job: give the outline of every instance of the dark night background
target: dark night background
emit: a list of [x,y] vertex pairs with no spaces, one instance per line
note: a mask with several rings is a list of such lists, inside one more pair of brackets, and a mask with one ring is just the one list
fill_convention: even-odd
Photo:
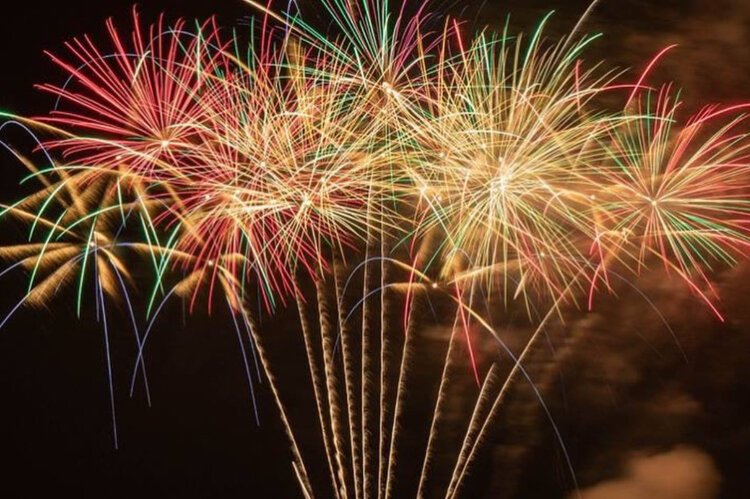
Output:
[[[77,320],[68,301],[45,312],[22,310],[0,333],[0,496],[35,497],[47,494],[82,497],[297,497],[285,439],[269,394],[260,386],[261,426],[256,428],[241,359],[229,318],[223,313],[182,324],[178,310],[171,311],[150,344],[148,357],[153,403],[148,409],[141,388],[132,400],[126,395],[134,348],[131,334],[115,323],[113,345],[121,449],[113,450],[101,329],[91,320]],[[544,392],[570,452],[585,499],[654,497],[700,499],[750,497],[750,367],[746,358],[750,341],[750,266],[744,264],[733,270],[718,270],[715,280],[727,322],[719,323],[676,283],[657,273],[636,283],[668,320],[686,353],[687,361],[657,316],[634,290],[624,287],[618,298],[602,297],[594,313],[577,315],[550,335],[558,348],[554,359],[541,350],[528,368]],[[750,3],[745,0],[603,0],[584,30],[606,32],[591,54],[620,66],[640,68],[666,44],[680,44],[653,77],[673,79],[684,88],[688,106],[750,99]],[[7,1],[0,10],[0,109],[28,115],[46,112],[51,99],[32,88],[34,83],[61,81],[61,77],[41,51],[63,52],[63,41],[83,33],[105,41],[104,20],[112,15],[128,28],[131,0],[54,2]],[[499,423],[502,427],[477,474],[471,497],[568,497],[570,481],[547,422],[521,382]],[[568,31],[588,4],[581,0],[528,0],[445,2],[434,3],[477,24],[497,24],[510,11],[517,27],[529,26],[551,9],[557,11],[550,33]],[[139,6],[145,22],[163,11],[171,18],[217,15],[226,26],[253,12],[241,0],[154,0]],[[23,172],[7,153],[0,153],[0,201],[18,199],[16,181]],[[13,275],[0,280],[0,312],[10,310],[20,297],[23,276]],[[522,325],[509,324],[504,333],[511,342],[529,333]],[[2,241],[17,240],[21,229],[2,224]],[[315,418],[301,416],[301,420],[312,426]],[[309,0],[301,4],[309,10],[316,2]]]

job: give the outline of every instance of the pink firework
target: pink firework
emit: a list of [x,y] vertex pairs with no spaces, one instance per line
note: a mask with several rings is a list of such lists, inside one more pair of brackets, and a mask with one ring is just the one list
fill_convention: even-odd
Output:
[[110,169],[124,164],[131,173],[159,179],[163,176],[181,175],[175,167],[197,143],[196,127],[202,120],[201,97],[210,85],[211,75],[225,65],[218,29],[213,20],[206,21],[194,34],[184,31],[185,24],[182,20],[167,28],[162,15],[156,24],[142,28],[138,12],[133,10],[133,27],[129,40],[119,32],[111,19],[106,22],[112,46],[111,50],[103,51],[87,36],[74,39],[66,44],[70,54],[68,61],[49,53],[53,61],[70,76],[63,86],[44,84],[38,88],[57,96],[56,110],[38,121],[63,129],[64,138],[52,141],[48,145],[61,151],[67,162],[95,168]]

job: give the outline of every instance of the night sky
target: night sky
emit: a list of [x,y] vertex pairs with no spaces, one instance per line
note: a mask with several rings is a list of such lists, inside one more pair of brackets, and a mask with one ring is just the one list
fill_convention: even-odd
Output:
[[[113,450],[105,362],[100,330],[88,311],[79,321],[66,295],[46,311],[21,310],[0,332],[0,464],[0,494],[4,497],[39,497],[50,494],[84,497],[298,497],[285,440],[271,397],[263,385],[259,389],[261,426],[256,426],[242,363],[228,314],[184,321],[178,305],[169,310],[148,351],[153,406],[148,408],[140,385],[131,400],[127,391],[136,347],[126,329],[112,335],[121,450]],[[679,284],[657,271],[635,283],[639,291],[624,286],[617,297],[602,297],[594,313],[571,312],[571,319],[549,333],[558,354],[540,351],[529,370],[540,384],[572,458],[584,499],[667,498],[705,499],[750,497],[750,369],[746,360],[750,347],[750,265],[742,264],[734,270],[717,268],[714,279],[727,322],[721,323]],[[656,70],[653,79],[668,78],[683,88],[688,108],[750,99],[750,4],[745,0],[603,0],[584,30],[606,33],[589,54],[623,68],[641,69],[651,56],[670,43],[681,45]],[[105,41],[104,20],[111,15],[129,27],[131,1],[13,2],[0,10],[0,109],[26,115],[42,114],[51,106],[50,98],[32,87],[39,82],[59,83],[63,77],[42,51],[63,52],[63,42],[80,33]],[[473,479],[468,497],[506,498],[569,497],[572,485],[547,419],[541,414],[531,391],[520,381],[495,437]],[[435,1],[436,8],[452,12],[474,26],[498,26],[510,11],[514,26],[531,28],[546,11],[557,10],[549,34],[568,31],[588,4],[581,0]],[[161,11],[169,18],[217,15],[222,25],[232,25],[253,11],[241,1],[154,0],[140,6],[144,21],[153,21]],[[0,200],[10,202],[25,192],[15,184],[23,172],[8,154],[0,153]],[[0,279],[0,313],[10,310],[20,298],[25,276],[12,274]],[[503,333],[511,343],[529,335],[528,325],[509,319]],[[0,234],[3,243],[22,237],[22,227],[3,223]],[[281,338],[291,335],[289,320],[267,321]],[[290,359],[286,385],[304,381]],[[288,400],[300,412],[309,401],[309,392]],[[672,328],[674,338],[642,296],[647,295]],[[292,360],[301,347],[291,340],[286,347]],[[300,416],[300,424],[314,425],[314,419]],[[302,8],[311,9],[315,2],[306,0]]]

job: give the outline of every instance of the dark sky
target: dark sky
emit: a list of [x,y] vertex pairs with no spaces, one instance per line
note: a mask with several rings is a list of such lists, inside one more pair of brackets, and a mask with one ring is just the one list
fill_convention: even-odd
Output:
[[[602,0],[584,30],[594,32],[603,31],[608,36],[594,48],[592,55],[624,67],[640,68],[649,57],[668,44],[677,43],[681,46],[663,65],[662,77],[675,79],[694,100],[736,100],[750,81],[750,50],[746,42],[750,15],[750,4],[742,0]],[[119,0],[97,2],[72,0],[63,2],[11,2],[4,7],[0,21],[0,39],[3,49],[3,77],[0,81],[0,108],[22,112],[45,111],[47,102],[32,90],[32,84],[54,80],[55,74],[42,50],[61,51],[63,42],[75,35],[88,34],[102,40],[104,19],[112,16],[126,26],[133,3]],[[544,0],[472,1],[436,0],[435,5],[477,25],[496,25],[510,12],[517,28],[529,27],[545,13],[556,11],[549,33],[563,33],[571,28],[589,4],[587,0]],[[152,19],[162,11],[169,17],[203,18],[216,13],[224,25],[230,25],[253,10],[241,0],[205,1],[157,0],[138,4],[145,19]],[[310,17],[321,17],[314,0],[302,0],[300,4]]]
[[[0,333],[0,463],[0,493],[8,497],[37,496],[44,491],[69,491],[78,497],[123,497],[132,493],[142,497],[296,497],[284,441],[269,395],[261,390],[262,428],[255,427],[240,358],[227,317],[219,313],[204,322],[181,327],[178,310],[170,313],[175,322],[161,330],[151,349],[154,408],[147,408],[140,391],[132,401],[126,393],[133,355],[132,338],[123,334],[114,340],[122,450],[112,450],[101,331],[92,321],[78,321],[67,307],[47,311],[24,311]],[[745,497],[750,432],[745,402],[750,374],[738,352],[747,352],[750,323],[746,304],[748,271],[745,267],[717,278],[726,294],[732,320],[721,326],[700,311],[687,320],[684,313],[694,302],[662,282],[641,283],[659,297],[657,304],[680,333],[692,360],[685,364],[665,331],[654,326],[655,318],[607,301],[599,313],[570,322],[570,336],[581,340],[580,350],[566,358],[567,374],[562,389],[558,378],[550,379],[551,405],[559,416],[585,488],[605,481],[604,490],[591,490],[585,499],[638,498],[633,491],[658,474],[700,476],[703,495],[668,495],[664,498],[711,499],[715,496],[712,479],[723,483],[721,497]],[[604,0],[584,29],[608,34],[591,55],[622,66],[639,68],[666,44],[681,44],[654,75],[677,80],[692,107],[711,102],[733,102],[750,96],[750,2],[743,0]],[[111,15],[128,27],[131,2],[117,0],[53,2],[14,1],[3,4],[0,15],[0,108],[22,114],[44,113],[49,107],[49,98],[33,89],[34,84],[62,79],[41,51],[62,51],[64,41],[82,33],[104,40],[104,20]],[[476,25],[496,24],[510,11],[517,26],[529,25],[550,10],[557,10],[550,33],[567,31],[588,5],[582,0],[436,1]],[[567,483],[554,442],[542,419],[528,445],[527,470],[520,471],[514,497],[560,497]],[[163,11],[171,18],[217,15],[225,26],[252,12],[241,0],[154,0],[140,5],[145,21]],[[23,280],[6,276],[0,283],[0,312],[11,309]],[[14,167],[2,156],[0,188],[4,203],[16,193]],[[481,496],[503,488],[489,468],[483,470]],[[501,438],[494,449],[495,462],[507,465],[511,444]],[[302,4],[314,14],[314,0]],[[658,458],[644,460],[639,452]]]

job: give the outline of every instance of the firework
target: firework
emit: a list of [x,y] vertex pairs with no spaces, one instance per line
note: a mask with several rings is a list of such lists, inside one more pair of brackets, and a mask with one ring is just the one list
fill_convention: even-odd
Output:
[[505,295],[523,296],[536,285],[552,296],[559,296],[572,280],[585,280],[586,260],[580,244],[593,232],[586,211],[590,203],[591,173],[597,160],[601,159],[602,150],[593,145],[617,121],[613,116],[590,110],[589,103],[612,84],[612,74],[597,75],[594,70],[584,70],[577,59],[591,40],[586,38],[575,44],[565,40],[545,48],[542,42],[543,23],[528,41],[505,32],[500,35],[481,35],[466,49],[450,59],[442,81],[437,81],[432,115],[425,126],[414,126],[414,136],[420,146],[414,174],[419,203],[427,213],[420,229],[443,231],[441,278],[480,282],[488,291],[501,286]]
[[604,275],[609,261],[625,264],[637,272],[654,259],[660,260],[667,270],[683,279],[711,306],[712,298],[700,289],[700,283],[710,283],[706,272],[716,261],[729,266],[748,251],[748,194],[750,186],[746,168],[749,159],[750,137],[742,127],[748,118],[744,115],[731,117],[732,110],[709,106],[688,119],[678,129],[680,100],[667,85],[659,91],[650,91],[640,95],[634,107],[641,119],[625,121],[604,144],[611,156],[610,166],[599,169],[596,214],[599,219],[598,236],[591,249],[602,257],[599,269]]
[[[137,347],[141,347],[141,335],[130,295],[134,287],[134,280],[125,257],[127,251],[147,255],[120,239],[127,219],[138,217],[147,206],[130,197],[133,186],[114,172],[106,176],[98,175],[94,179],[89,172],[70,174],[65,170],[39,171],[25,158],[16,156],[33,171],[31,176],[42,184],[43,189],[13,205],[2,205],[0,214],[29,226],[28,242],[0,247],[0,259],[11,264],[1,275],[13,269],[19,269],[29,273],[28,287],[23,297],[1,323],[1,328],[22,305],[38,308],[48,307],[52,301],[70,287],[75,290],[77,314],[81,316],[84,298],[93,292],[97,319],[103,330],[113,429],[114,447],[118,447],[118,438],[110,344],[110,332],[112,321],[108,316],[107,302],[125,305],[134,331]],[[150,397],[146,368],[144,364],[141,368],[149,405]]]
[[375,230],[368,210],[380,211],[390,185],[377,164],[383,160],[371,154],[373,134],[379,129],[345,98],[346,84],[320,80],[295,67],[305,61],[292,62],[283,56],[273,60],[258,57],[251,68],[242,69],[222,81],[222,87],[203,101],[204,111],[211,119],[201,130],[201,147],[195,150],[189,167],[182,169],[183,177],[169,183],[179,195],[186,231],[176,245],[208,262],[228,253],[243,254],[249,267],[245,270],[256,274],[267,291],[268,299],[295,293],[295,277],[299,270],[313,276],[327,271],[327,256],[341,255],[364,239],[369,230]]
[[44,84],[38,87],[56,97],[56,106],[49,116],[40,117],[39,122],[63,129],[69,136],[46,143],[51,150],[60,152],[68,164],[79,164],[106,170],[125,164],[130,173],[154,177],[179,175],[179,167],[184,155],[197,142],[196,127],[200,121],[202,105],[201,98],[206,91],[210,76],[223,68],[224,62],[221,57],[223,47],[214,21],[208,21],[190,33],[182,20],[167,28],[162,17],[156,24],[143,28],[138,13],[133,9],[133,27],[128,38],[115,27],[113,20],[106,21],[112,47],[104,50],[87,37],[75,39],[65,44],[70,54],[67,60],[49,53],[49,58],[69,76],[63,86]]
[[[64,159],[44,171],[17,154],[43,188],[2,211],[29,226],[29,242],[0,248],[0,257],[30,274],[28,290],[19,305],[44,306],[66,285],[75,284],[79,316],[91,282],[109,360],[109,333],[105,302],[126,301],[138,347],[130,393],[140,372],[146,381],[144,350],[162,309],[173,298],[189,303],[191,312],[201,296],[230,310],[254,404],[250,347],[258,378],[262,366],[290,441],[295,475],[306,498],[315,495],[290,413],[284,404],[264,331],[251,304],[256,297],[270,313],[291,302],[297,308],[331,491],[338,498],[392,497],[401,493],[405,420],[426,308],[437,302],[450,309],[452,327],[416,486],[418,498],[432,493],[437,451],[443,437],[445,404],[460,365],[469,364],[478,389],[441,495],[458,497],[514,379],[528,376],[523,365],[548,323],[583,292],[607,288],[621,266],[639,273],[655,260],[680,277],[713,307],[709,276],[713,262],[731,264],[748,252],[748,140],[744,107],[707,108],[677,127],[679,103],[669,86],[657,92],[644,86],[653,61],[635,85],[620,82],[621,74],[581,62],[594,37],[571,35],[556,42],[544,39],[545,18],[531,35],[483,32],[466,41],[459,24],[448,19],[434,31],[424,2],[412,17],[403,9],[392,13],[388,0],[322,1],[338,33],[331,38],[292,12],[279,13],[249,0],[262,14],[252,25],[247,52],[239,35],[225,38],[213,20],[195,25],[159,22],[144,29],[136,12],[129,37],[107,22],[112,51],[103,50],[85,36],[69,43],[70,60],[51,57],[70,77],[62,86],[40,86],[59,100],[49,116],[18,120],[51,137],[41,148]],[[494,308],[512,308],[517,300],[537,327],[518,356],[504,345],[491,322]],[[129,254],[151,263],[154,275],[145,302],[146,329],[142,335],[128,294],[137,284]],[[472,345],[476,331],[496,339],[513,361],[504,380],[498,363],[478,360]],[[623,90],[629,94],[624,112],[603,107],[600,99]],[[113,420],[115,424],[112,370],[108,362]]]

